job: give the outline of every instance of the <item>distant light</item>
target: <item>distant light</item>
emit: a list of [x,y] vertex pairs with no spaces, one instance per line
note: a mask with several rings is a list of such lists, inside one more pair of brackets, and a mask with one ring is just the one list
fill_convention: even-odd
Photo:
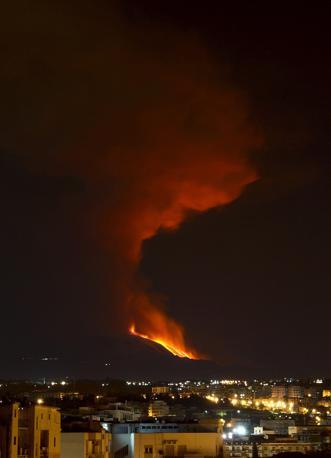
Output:
[[238,435],[246,435],[247,433],[247,431],[245,427],[241,425],[237,426],[237,427],[233,429],[233,433],[237,434]]
[[66,383],[65,381],[61,381],[61,385],[63,386],[67,384]]
[[42,398],[38,398],[37,400],[37,404],[40,405],[44,403],[44,400]]
[[110,430],[109,424],[107,423],[101,423],[101,425],[105,430],[109,432]]
[[219,402],[219,398],[213,394],[211,395],[209,395],[205,396],[206,399],[212,402],[217,403]]

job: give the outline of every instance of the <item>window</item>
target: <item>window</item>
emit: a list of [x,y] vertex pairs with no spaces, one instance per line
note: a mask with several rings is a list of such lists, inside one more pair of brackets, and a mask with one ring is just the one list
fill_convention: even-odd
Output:
[[56,437],[54,437],[54,447],[56,447]]
[[147,454],[152,454],[153,452],[153,447],[150,445],[148,445],[144,447],[144,453]]
[[13,441],[13,445],[16,445],[16,436],[14,436]]

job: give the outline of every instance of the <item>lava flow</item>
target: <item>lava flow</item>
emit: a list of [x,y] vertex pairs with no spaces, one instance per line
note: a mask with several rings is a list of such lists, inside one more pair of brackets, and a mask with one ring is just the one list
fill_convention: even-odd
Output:
[[152,341],[162,346],[163,347],[175,356],[182,358],[195,359],[199,359],[199,356],[189,351],[175,343],[170,339],[168,340],[157,337],[150,336],[137,332],[133,323],[129,329],[130,334],[140,338]]

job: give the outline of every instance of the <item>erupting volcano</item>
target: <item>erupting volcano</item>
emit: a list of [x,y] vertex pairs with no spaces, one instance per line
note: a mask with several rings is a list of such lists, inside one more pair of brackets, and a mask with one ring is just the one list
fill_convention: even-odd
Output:
[[120,301],[129,322],[129,331],[132,335],[158,343],[174,355],[184,358],[200,359],[199,353],[190,347],[185,338],[184,328],[165,313],[165,306],[148,291],[140,277],[139,266],[144,241],[153,237],[160,230],[177,230],[190,213],[200,213],[229,203],[238,198],[245,186],[256,180],[257,176],[248,159],[248,153],[260,145],[260,138],[250,123],[241,96],[230,88],[222,89],[213,78],[211,70],[206,62],[206,75],[196,68],[195,76],[186,69],[176,67],[174,75],[169,75],[169,66],[166,77],[160,74],[158,82],[162,96],[157,102],[151,98],[147,104],[136,107],[133,132],[139,139],[141,146],[125,145],[125,163],[122,159],[123,150],[115,152],[111,159],[112,170],[111,177],[118,187],[121,198],[112,210],[112,219],[117,221],[116,227],[110,226],[110,243],[119,261],[121,293]]
[[[156,296],[139,271],[144,242],[157,234],[161,230],[177,230],[190,213],[200,213],[232,202],[240,195],[245,186],[254,181],[257,176],[248,156],[260,146],[260,136],[252,121],[243,96],[224,79],[221,67],[194,37],[181,32],[126,26],[122,17],[115,14],[112,21],[108,15],[103,29],[96,28],[95,34],[100,40],[99,45],[90,47],[90,20],[86,24],[86,43],[80,36],[74,33],[72,47],[58,52],[48,52],[50,69],[60,68],[63,76],[68,83],[62,91],[48,91],[50,100],[31,98],[27,87],[28,100],[22,105],[29,107],[32,102],[37,103],[34,113],[39,118],[31,120],[38,133],[31,141],[33,154],[38,168],[45,167],[51,174],[76,178],[68,201],[76,208],[75,199],[76,185],[84,197],[84,211],[93,239],[101,246],[109,265],[109,301],[112,308],[104,317],[105,329],[109,332],[109,323],[114,323],[113,331],[128,332],[135,336],[157,342],[174,355],[184,358],[198,359],[202,356],[191,347],[183,327],[168,315],[170,304]],[[50,117],[53,121],[49,132],[45,130],[44,106],[54,107]],[[71,23],[65,19],[61,27],[71,26],[67,31],[72,36]],[[57,30],[53,32],[55,50],[58,42]],[[38,36],[43,36],[47,31],[37,18],[43,30]],[[24,125],[24,135],[30,135],[30,129]],[[16,140],[24,142],[26,137],[19,135]],[[49,152],[41,140],[52,146]],[[40,62],[38,56],[32,61]],[[33,42],[32,49],[38,49]]]
[[[226,204],[234,200],[240,193],[243,187],[256,179],[256,175],[243,158],[238,157],[236,139],[233,140],[233,157],[223,157],[222,152],[222,139],[205,146],[205,155],[200,155],[204,145],[194,144],[186,138],[187,143],[186,147],[190,152],[189,159],[184,145],[180,148],[176,147],[176,154],[163,157],[168,163],[167,170],[162,170],[163,164],[153,164],[155,176],[145,183],[139,183],[139,192],[146,196],[146,200],[133,201],[134,207],[131,213],[124,216],[131,218],[126,222],[126,227],[130,224],[127,234],[129,238],[124,246],[127,251],[126,256],[134,274],[132,278],[137,278],[136,270],[139,264],[143,241],[155,235],[159,229],[176,230],[189,212],[202,212],[214,207]],[[132,323],[129,330],[132,335],[158,343],[174,355],[198,360],[201,356],[194,350],[190,348],[185,340],[183,327],[174,320],[166,315],[163,304],[158,304],[151,294],[147,293],[137,282],[127,290],[126,307],[130,314]],[[208,101],[212,107],[212,95]]]
[[173,335],[163,337],[150,335],[145,335],[140,333],[135,330],[135,326],[136,325],[132,324],[129,330],[132,335],[157,343],[163,347],[175,356],[183,358],[195,359],[199,359],[199,356],[186,349],[183,341],[176,342]]

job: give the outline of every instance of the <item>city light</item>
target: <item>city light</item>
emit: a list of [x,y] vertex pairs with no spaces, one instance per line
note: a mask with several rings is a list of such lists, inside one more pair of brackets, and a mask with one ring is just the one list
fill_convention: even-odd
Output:
[[239,435],[246,435],[247,433],[247,431],[245,427],[241,425],[237,426],[237,427],[233,429],[233,433]]
[[217,396],[213,395],[206,395],[205,398],[210,401],[214,403],[218,403],[219,402],[219,398]]

